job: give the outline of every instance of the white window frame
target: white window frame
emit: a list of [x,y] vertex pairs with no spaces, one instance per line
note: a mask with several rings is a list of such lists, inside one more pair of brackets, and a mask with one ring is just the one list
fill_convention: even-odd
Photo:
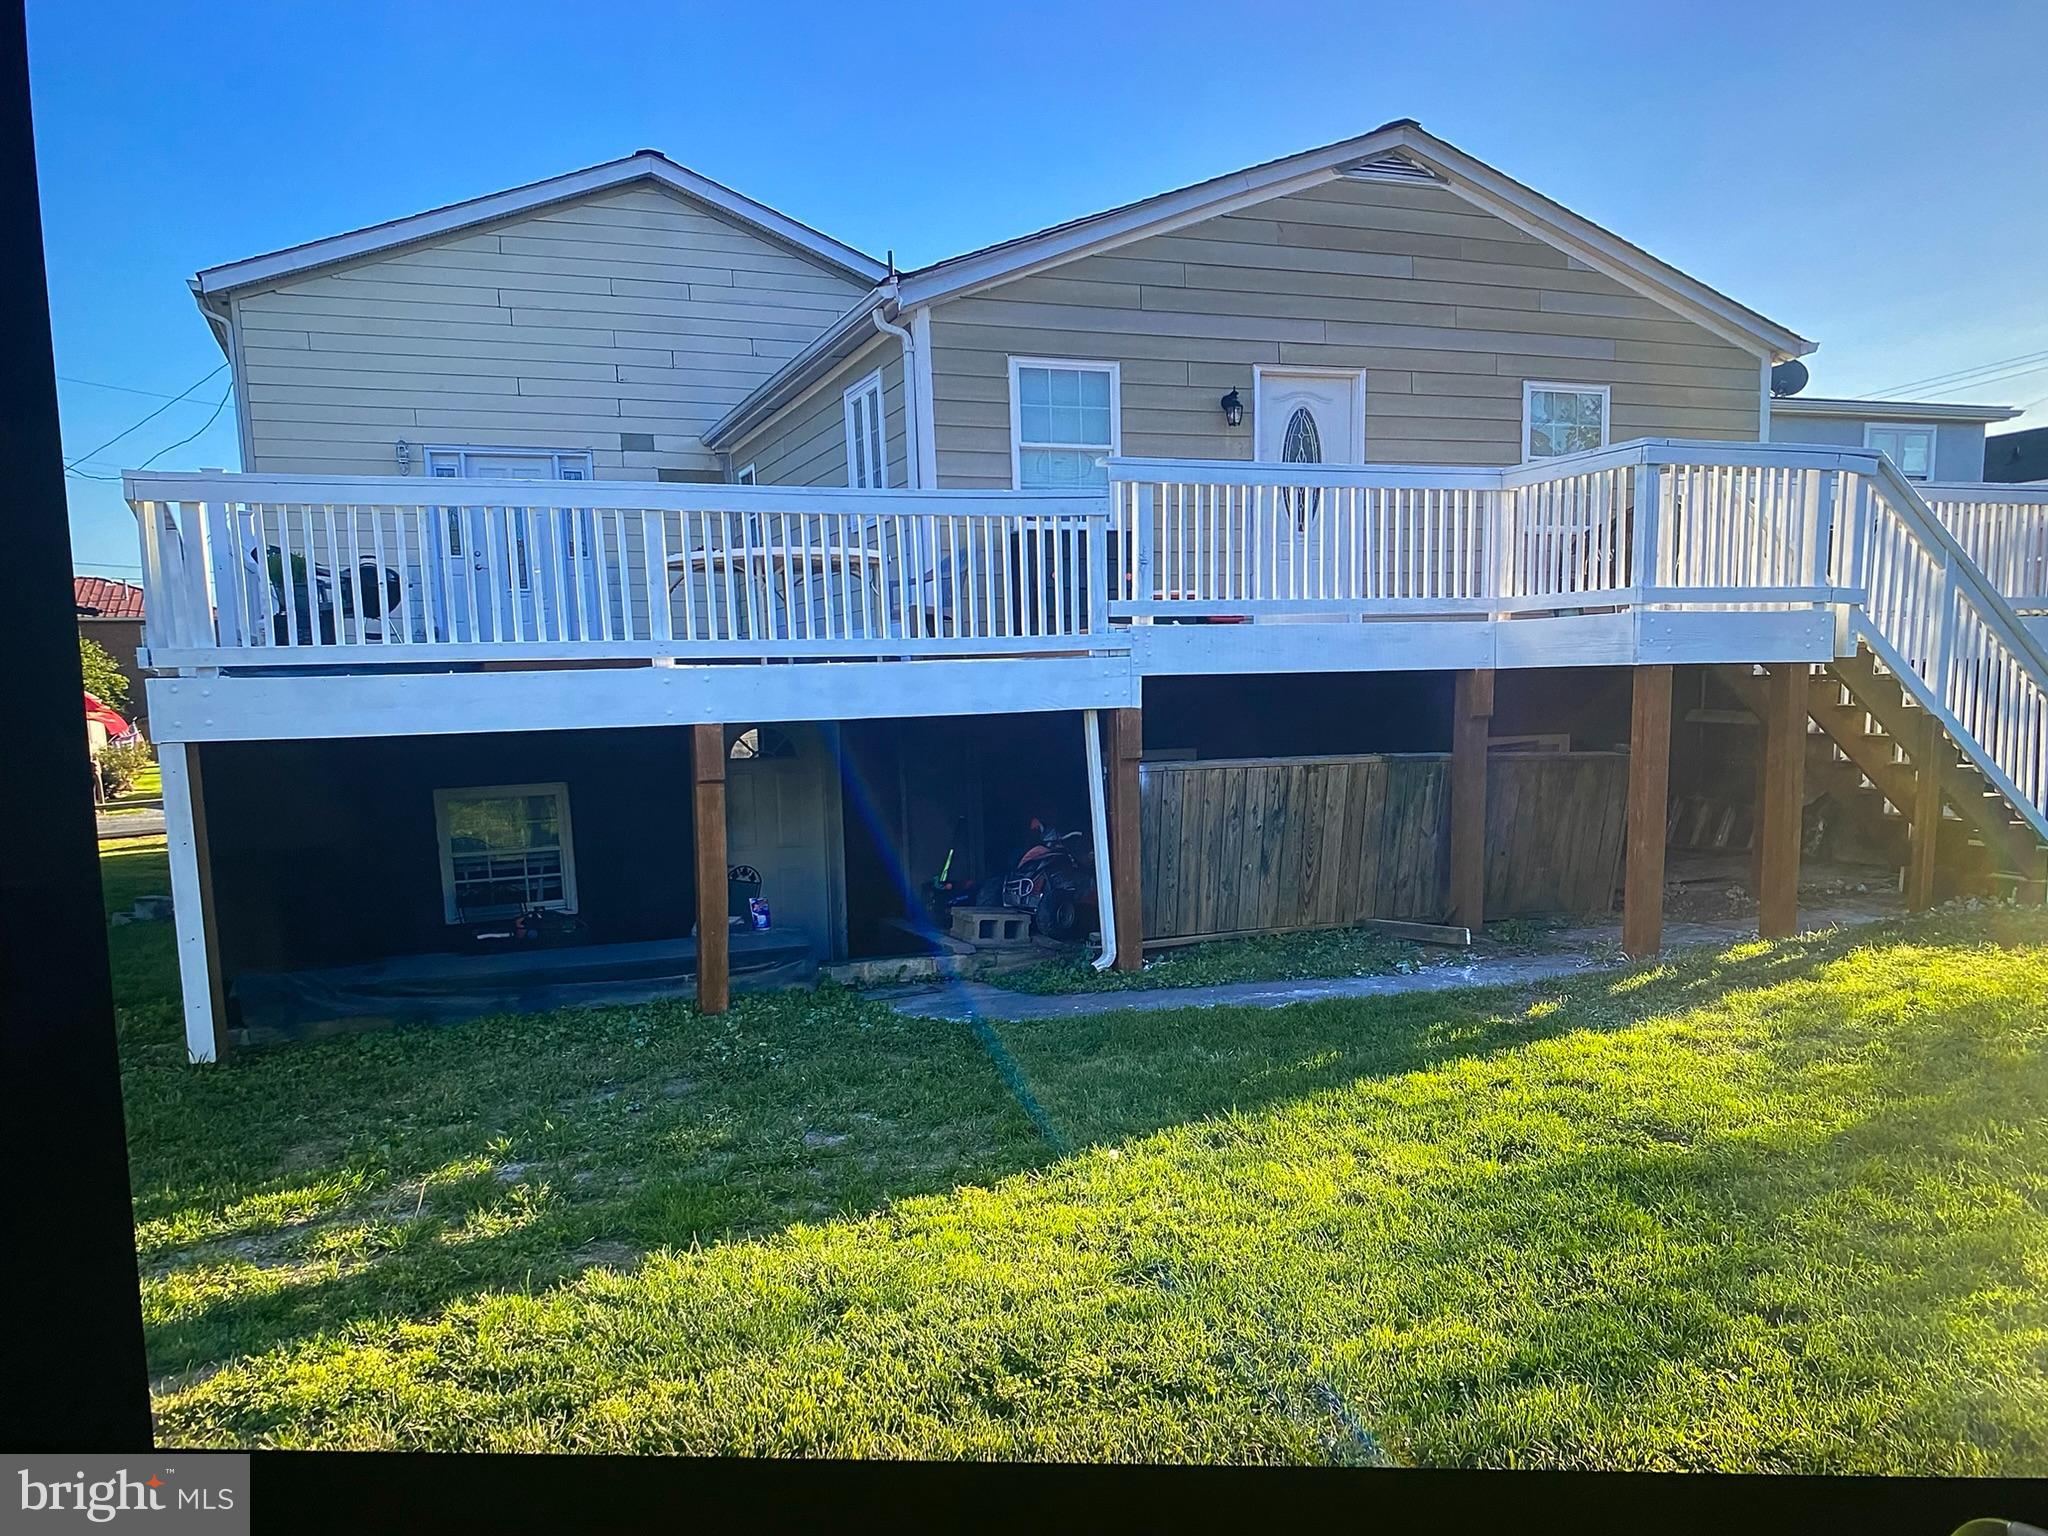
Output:
[[735,472],[734,483],[741,485],[754,485],[758,483],[756,463],[750,462]]
[[1020,368],[1029,367],[1106,373],[1109,378],[1110,415],[1110,441],[1106,456],[1116,457],[1122,454],[1120,363],[1113,360],[1010,356],[1008,360],[1008,383],[1010,422],[1010,449],[1013,490],[1021,490],[1021,456],[1026,449],[1072,450],[1089,448],[1097,445],[1073,443],[1026,443],[1022,440]]
[[[448,815],[448,802],[453,798],[551,796],[555,799],[560,838],[563,896],[562,901],[535,903],[539,909],[576,913],[578,909],[570,799],[566,782],[525,784],[460,786],[434,790],[435,820],[446,924],[457,925],[479,920],[477,914],[462,916],[457,905],[453,854]],[[490,922],[507,913],[481,918]]]
[[1864,426],[1863,445],[1867,450],[1876,448],[1873,438],[1880,433],[1901,435],[1911,433],[1923,435],[1928,444],[1926,473],[1917,475],[1908,473],[1901,461],[1894,460],[1902,476],[1915,482],[1926,483],[1933,481],[1938,435],[1933,424],[1907,423],[1876,423],[1866,422]]
[[[842,393],[845,439],[847,486],[854,489],[887,489],[889,484],[887,454],[885,404],[881,371],[877,368]],[[862,483],[855,468],[865,455],[865,447],[871,440],[875,458],[869,483]],[[871,432],[863,433],[860,418],[863,405],[871,419]]]
[[1520,435],[1520,456],[1523,463],[1538,462],[1530,450],[1532,430],[1533,393],[1539,390],[1554,392],[1599,396],[1601,402],[1600,419],[1601,439],[1599,447],[1603,448],[1611,445],[1611,385],[1567,381],[1525,380],[1523,384]]

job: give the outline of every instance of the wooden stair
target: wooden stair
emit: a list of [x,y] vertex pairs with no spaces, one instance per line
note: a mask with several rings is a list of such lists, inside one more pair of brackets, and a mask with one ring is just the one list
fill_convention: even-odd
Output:
[[[1811,670],[1807,715],[1818,729],[1809,736],[1807,766],[1810,777],[1845,802],[1858,795],[1880,795],[1899,817],[1911,814],[1922,765],[1915,761],[1916,745],[1927,739],[1928,715],[1864,647],[1854,655]],[[2003,795],[1962,753],[1945,731],[1936,728],[1932,737],[1944,815],[1938,862],[1946,867],[1951,888],[1976,889],[2039,904],[2048,892],[2048,849]],[[1766,681],[1745,667],[1718,668],[1718,675],[1752,713],[1762,719]]]

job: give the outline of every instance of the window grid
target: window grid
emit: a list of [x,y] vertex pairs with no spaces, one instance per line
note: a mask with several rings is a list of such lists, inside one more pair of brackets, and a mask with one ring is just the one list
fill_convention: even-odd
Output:
[[1524,458],[1530,460],[1606,447],[1609,432],[1610,394],[1608,387],[1531,381],[1524,385],[1523,440]]
[[1013,477],[1017,490],[1086,490],[1107,485],[1106,459],[1120,452],[1120,370],[1116,363],[1013,358],[1011,362]]
[[483,787],[435,791],[435,807],[442,868],[445,920],[452,924],[509,916],[537,908],[575,912],[576,899],[567,790],[561,783]]
[[1890,458],[1907,479],[1924,481],[1931,478],[1935,438],[1934,428],[1928,427],[1899,427],[1866,425],[1865,446],[1883,453]]
[[883,394],[880,372],[875,372],[848,389],[843,397],[847,451],[848,486],[857,489],[886,489],[888,482],[883,433]]

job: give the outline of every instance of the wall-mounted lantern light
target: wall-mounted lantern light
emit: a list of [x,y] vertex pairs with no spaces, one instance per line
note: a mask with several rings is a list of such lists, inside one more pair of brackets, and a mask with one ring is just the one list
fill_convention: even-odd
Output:
[[1235,428],[1241,425],[1244,413],[1243,403],[1239,391],[1234,387],[1221,398],[1220,405],[1228,427]]

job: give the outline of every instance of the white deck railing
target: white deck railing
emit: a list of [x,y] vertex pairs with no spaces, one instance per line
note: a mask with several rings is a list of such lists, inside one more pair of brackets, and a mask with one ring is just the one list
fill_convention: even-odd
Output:
[[126,489],[141,526],[153,665],[341,666],[510,659],[951,655],[1072,650],[1107,632],[1102,502],[1099,497],[541,481],[130,474]]
[[1920,494],[1987,578],[2022,617],[2048,616],[2048,486],[1970,484],[1928,484],[1917,487]]
[[1843,486],[1873,458],[1799,446],[1641,441],[1510,468],[1234,464],[1205,461],[1112,459],[1112,526],[1120,541],[1110,609],[1118,617],[1454,614],[1515,614],[1631,604],[1745,608],[1825,605],[1845,600],[1830,575],[1829,540]]

